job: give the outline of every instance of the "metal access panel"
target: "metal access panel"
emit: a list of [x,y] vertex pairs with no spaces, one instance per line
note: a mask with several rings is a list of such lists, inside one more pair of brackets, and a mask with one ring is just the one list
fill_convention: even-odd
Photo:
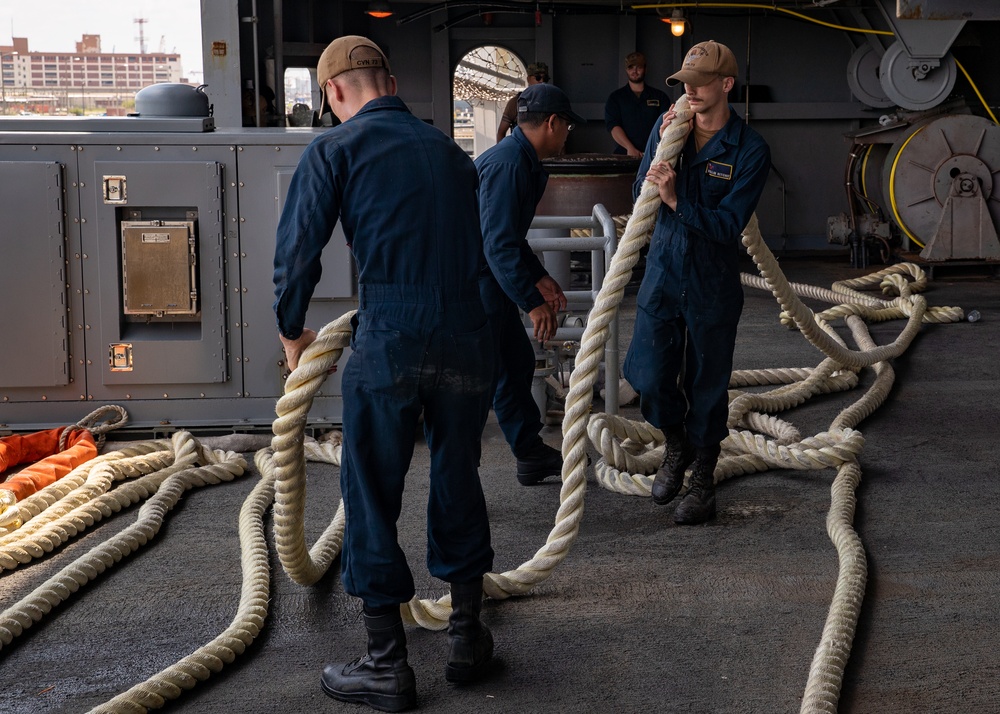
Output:
[[147,221],[123,221],[121,225],[122,243],[122,274],[124,314],[163,317],[167,315],[197,315],[197,258],[194,221],[151,220]]
[[[301,145],[263,146],[241,145],[238,149],[241,272],[245,289],[242,295],[242,312],[244,319],[242,334],[244,384],[248,395],[282,394],[287,368],[275,325],[273,271],[276,229],[299,158],[311,135],[300,135]],[[356,275],[353,259],[339,223],[322,253],[322,276],[308,309],[307,325],[316,330],[357,307]],[[340,370],[328,376],[315,398],[309,416],[310,423],[340,423],[342,417],[341,374]],[[342,366],[351,352],[348,347],[339,361]]]
[[64,167],[60,162],[40,161],[0,161],[0,255],[0,297],[4,306],[0,320],[0,392],[7,388],[48,388],[68,385],[70,379],[66,238],[64,216]]
[[121,144],[80,147],[80,163],[83,229],[88,391],[88,400],[123,403],[135,400],[168,400],[237,396],[230,375],[223,226],[224,160],[231,158],[231,148],[211,146],[136,145],[125,143],[133,137],[117,137]]

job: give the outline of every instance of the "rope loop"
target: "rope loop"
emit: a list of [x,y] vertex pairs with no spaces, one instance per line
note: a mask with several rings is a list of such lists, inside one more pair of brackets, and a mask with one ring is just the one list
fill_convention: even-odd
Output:
[[59,451],[65,450],[69,434],[78,429],[88,430],[94,438],[97,449],[102,448],[106,440],[106,434],[111,431],[123,427],[128,421],[128,414],[123,407],[116,405],[105,405],[96,409],[72,426],[64,428],[60,435],[59,444]]

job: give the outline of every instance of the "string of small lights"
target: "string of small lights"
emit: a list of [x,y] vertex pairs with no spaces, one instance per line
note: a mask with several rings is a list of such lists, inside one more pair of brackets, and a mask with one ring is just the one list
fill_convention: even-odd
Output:
[[511,54],[497,47],[480,47],[464,56],[456,70],[453,82],[454,99],[472,102],[485,101],[507,101],[525,86],[524,66]]
[[507,101],[520,90],[515,87],[500,89],[482,82],[476,79],[461,77],[456,74],[453,84],[454,99],[466,101]]

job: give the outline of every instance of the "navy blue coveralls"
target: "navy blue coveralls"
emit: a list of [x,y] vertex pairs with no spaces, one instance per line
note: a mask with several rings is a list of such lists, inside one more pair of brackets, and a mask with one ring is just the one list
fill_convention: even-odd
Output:
[[[659,119],[670,105],[669,96],[664,92],[646,85],[637,98],[630,86],[626,84],[609,95],[605,107],[605,125],[609,134],[616,125],[622,128],[630,142],[638,149],[644,145],[652,127],[659,126]],[[625,148],[615,142],[614,154],[627,154]]]
[[304,151],[291,183],[278,229],[275,259],[275,309],[279,331],[291,340],[301,335],[309,299],[321,275],[320,255],[339,217],[358,266],[359,306],[352,327],[351,354],[342,375],[344,437],[340,477],[347,521],[342,553],[342,580],[346,592],[361,598],[367,607],[384,607],[411,600],[415,583],[397,539],[396,525],[421,411],[430,455],[430,490],[427,509],[428,546],[427,563],[431,575],[450,583],[467,583],[492,570],[493,555],[485,501],[478,474],[481,435],[488,410],[493,363],[491,334],[476,284],[483,257],[476,198],[477,175],[472,161],[448,136],[413,116],[400,99],[387,96],[368,102],[354,117],[316,138]]
[[479,197],[481,224],[487,265],[483,268],[479,282],[480,294],[491,325],[497,354],[493,406],[498,422],[516,458],[525,458],[541,441],[539,434],[542,425],[538,408],[531,393],[535,364],[534,352],[518,310],[529,312],[545,302],[535,283],[548,274],[527,243],[526,236],[548,179],[535,150],[519,126],[514,128],[510,135],[478,157],[475,164],[479,174]]
[[[696,153],[692,131],[680,155],[677,170],[677,210],[661,204],[654,229],[644,275],[637,297],[637,314],[633,337],[623,368],[626,379],[639,392],[641,413],[650,424],[662,430],[686,425],[688,438],[694,447],[714,447],[727,436],[728,388],[743,297],[738,264],[742,250],[740,237],[760,198],[770,169],[770,151],[762,136],[745,124],[731,108],[729,121]],[[659,121],[650,134],[633,189],[634,198],[638,195],[659,141]],[[677,384],[687,350],[683,390]]]

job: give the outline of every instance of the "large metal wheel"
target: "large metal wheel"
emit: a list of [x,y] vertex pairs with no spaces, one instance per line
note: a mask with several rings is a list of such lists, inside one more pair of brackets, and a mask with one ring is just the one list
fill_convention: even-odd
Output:
[[847,67],[847,80],[853,95],[867,106],[875,108],[887,108],[895,105],[894,101],[887,96],[881,84],[880,75],[880,67],[881,57],[870,44],[863,44],[854,51]]
[[886,96],[902,108],[917,111],[935,107],[947,98],[954,86],[957,76],[957,70],[954,58],[949,53],[942,56],[939,67],[931,68],[925,60],[912,58],[900,41],[896,41],[884,54],[880,63],[880,82]]
[[914,125],[913,130],[893,145],[886,158],[882,178],[883,192],[893,219],[907,237],[922,247],[935,235],[944,205],[955,177],[962,172],[976,177],[995,226],[1000,224],[1000,202],[991,199],[994,188],[993,174],[1000,169],[1000,127],[984,118],[971,115],[949,115]]
[[860,192],[867,199],[881,206],[884,211],[888,211],[889,205],[888,197],[883,188],[882,174],[886,158],[892,145],[884,143],[882,144],[871,144],[865,150],[859,170],[860,182]]

